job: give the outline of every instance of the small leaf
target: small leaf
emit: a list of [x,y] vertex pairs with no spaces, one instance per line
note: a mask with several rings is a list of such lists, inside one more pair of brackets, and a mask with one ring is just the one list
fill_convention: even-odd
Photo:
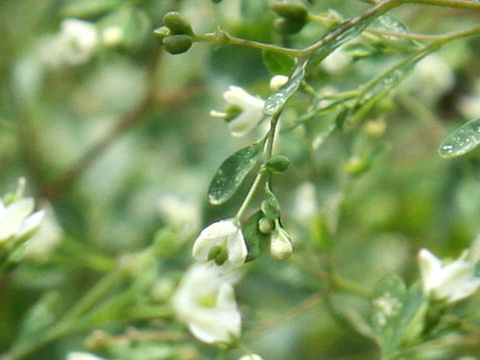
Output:
[[280,53],[275,53],[271,51],[263,51],[263,60],[265,65],[269,71],[273,75],[285,75],[289,76],[292,72],[294,68],[295,64],[295,59],[289,55]]
[[208,191],[209,202],[213,205],[219,205],[225,203],[238,189],[247,175],[259,161],[262,153],[262,143],[254,143],[234,153],[224,161],[211,181]]
[[260,255],[260,243],[262,242],[266,243],[268,241],[269,235],[262,233],[259,229],[258,223],[260,219],[264,218],[264,214],[259,210],[250,217],[247,221],[242,229],[243,236],[248,250],[246,261],[250,261],[256,258]]
[[271,190],[268,184],[268,182],[265,187],[265,195],[266,199],[263,201],[261,206],[262,210],[265,215],[266,218],[273,221],[280,217],[280,205],[278,200],[274,193]]
[[439,149],[440,156],[444,158],[455,158],[473,150],[480,144],[480,118],[477,118],[466,123],[451,133],[442,143]]
[[268,97],[265,102],[264,113],[267,115],[272,115],[276,113],[284,106],[287,101],[299,87],[304,78],[305,74],[305,67],[307,62],[305,61],[298,64],[288,81],[288,82],[275,92]]

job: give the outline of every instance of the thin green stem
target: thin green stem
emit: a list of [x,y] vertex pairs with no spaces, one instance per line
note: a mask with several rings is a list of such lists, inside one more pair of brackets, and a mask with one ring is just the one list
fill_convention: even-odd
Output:
[[467,0],[404,0],[403,3],[413,3],[429,5],[442,6],[455,8],[466,9],[476,10],[480,10],[480,3],[475,1]]
[[[235,217],[235,219],[238,223],[248,207],[255,193],[262,181],[266,173],[265,169],[260,169],[251,187],[239,209]],[[264,150],[265,158],[264,160],[267,161],[272,157],[273,153],[273,146],[275,139],[276,130],[281,111],[280,111],[273,115],[270,124],[270,129],[266,136],[266,145]]]

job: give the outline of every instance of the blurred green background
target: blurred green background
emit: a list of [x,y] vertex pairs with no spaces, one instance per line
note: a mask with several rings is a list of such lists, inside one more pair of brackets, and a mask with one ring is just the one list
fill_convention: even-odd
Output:
[[[258,50],[199,43],[183,55],[173,56],[164,52],[151,34],[168,10],[180,10],[191,22],[196,33],[212,32],[219,25],[236,36],[264,42],[280,43],[282,39],[271,30],[275,15],[265,0],[225,0],[219,5],[207,0],[186,1],[152,0],[1,0],[0,5],[0,185],[1,194],[14,190],[18,177],[26,176],[29,193],[37,199],[38,207],[48,209],[48,228],[36,236],[37,245],[20,264],[0,279],[0,353],[7,350],[22,333],[36,322],[55,321],[121,259],[145,249],[156,239],[162,249],[154,261],[139,262],[124,281],[112,288],[109,297],[114,298],[128,287],[136,289],[130,303],[165,306],[181,274],[192,261],[189,250],[198,231],[212,221],[233,216],[249,184],[226,205],[214,208],[206,203],[206,188],[217,167],[229,154],[258,138],[255,132],[244,138],[232,138],[225,123],[209,116],[210,109],[223,109],[222,93],[233,83],[266,98],[270,75]],[[374,140],[376,154],[366,172],[355,177],[347,172],[348,162],[363,151],[367,124],[347,133],[334,132],[316,149],[310,145],[318,131],[315,124],[282,132],[276,151],[291,158],[291,167],[275,182],[284,222],[294,238],[296,252],[289,262],[274,261],[266,254],[247,266],[247,274],[235,293],[244,318],[245,344],[266,359],[376,359],[379,353],[373,341],[358,333],[362,319],[370,318],[368,300],[357,294],[334,290],[320,274],[327,268],[368,290],[388,272],[398,272],[411,283],[417,279],[416,252],[426,246],[441,257],[456,257],[480,231],[480,153],[476,151],[452,161],[439,158],[437,148],[448,132],[480,114],[480,37],[459,40],[443,48],[435,58],[414,71],[396,92],[383,101],[371,119],[386,132]],[[199,359],[216,357],[216,349],[199,344],[174,319],[122,321],[121,309],[113,325],[100,323],[93,329],[80,329],[29,355],[26,359],[64,359],[68,351],[90,349],[109,359]],[[382,52],[363,58],[347,58],[346,63],[320,66],[308,79],[317,91],[354,89],[402,57],[399,53]],[[77,18],[95,23],[100,41],[91,56],[81,64],[62,63],[48,45],[66,18]],[[478,23],[479,13],[411,5],[392,12],[415,32],[444,33]],[[311,1],[308,7],[317,14],[332,8],[346,17],[357,15],[371,6],[359,1]],[[434,349],[424,358],[455,359],[463,355],[480,355],[479,342],[446,349]],[[298,34],[284,40],[284,44],[299,48],[319,38],[326,30],[319,24],[309,24]],[[284,115],[283,130],[304,112],[306,98],[298,95]],[[478,300],[456,310],[479,314]],[[137,338],[131,329],[158,334]],[[232,360],[241,353],[232,352]]]

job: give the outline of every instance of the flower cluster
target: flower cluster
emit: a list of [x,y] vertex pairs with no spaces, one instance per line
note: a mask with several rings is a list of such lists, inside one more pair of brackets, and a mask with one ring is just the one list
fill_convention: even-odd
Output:
[[186,323],[193,334],[199,339],[207,343],[229,343],[241,334],[241,316],[235,301],[233,284],[239,279],[235,270],[245,262],[247,255],[247,248],[241,230],[234,219],[215,222],[203,230],[194,243],[192,255],[199,262],[193,265],[185,274],[173,298],[173,306],[178,318]]
[[479,235],[469,250],[464,251],[459,258],[446,264],[436,257],[429,250],[423,249],[419,252],[418,257],[423,291],[425,295],[430,297],[435,300],[453,303],[466,298],[475,293],[480,287],[480,277],[476,276],[475,271],[480,258],[480,237]]

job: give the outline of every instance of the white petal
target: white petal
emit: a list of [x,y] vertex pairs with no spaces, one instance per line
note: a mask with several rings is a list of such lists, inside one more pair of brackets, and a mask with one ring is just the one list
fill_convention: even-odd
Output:
[[237,117],[228,123],[229,129],[233,136],[238,137],[243,136],[249,132],[258,125],[258,124],[264,117],[263,111],[258,112],[254,111],[244,111]]
[[201,232],[199,236],[196,240],[193,247],[192,251],[192,255],[196,260],[201,261],[206,261],[211,249],[216,246],[226,246],[228,237],[236,232],[239,228],[230,220],[222,220],[214,223],[210,225]]
[[475,292],[480,284],[480,279],[476,280],[473,275],[474,270],[471,264],[465,261],[457,260],[445,266],[442,270],[441,280],[433,291],[435,297],[439,299],[445,299],[451,303],[460,300],[469,296]]
[[26,216],[28,216],[33,209],[34,205],[33,199],[29,198],[27,199],[21,199],[6,207],[5,211],[3,215],[0,219],[0,241],[3,241],[16,234],[19,230]]
[[25,235],[29,234],[34,231],[39,227],[41,222],[44,217],[45,213],[45,211],[41,210],[25,218],[17,234],[18,237],[21,237]]
[[418,258],[423,290],[427,296],[436,285],[437,285],[441,270],[441,261],[437,258],[429,251],[426,249],[421,249],[418,255]]
[[243,235],[240,229],[238,227],[235,232],[228,237],[227,249],[228,253],[228,260],[234,267],[242,265],[245,261],[248,254],[248,252]]

